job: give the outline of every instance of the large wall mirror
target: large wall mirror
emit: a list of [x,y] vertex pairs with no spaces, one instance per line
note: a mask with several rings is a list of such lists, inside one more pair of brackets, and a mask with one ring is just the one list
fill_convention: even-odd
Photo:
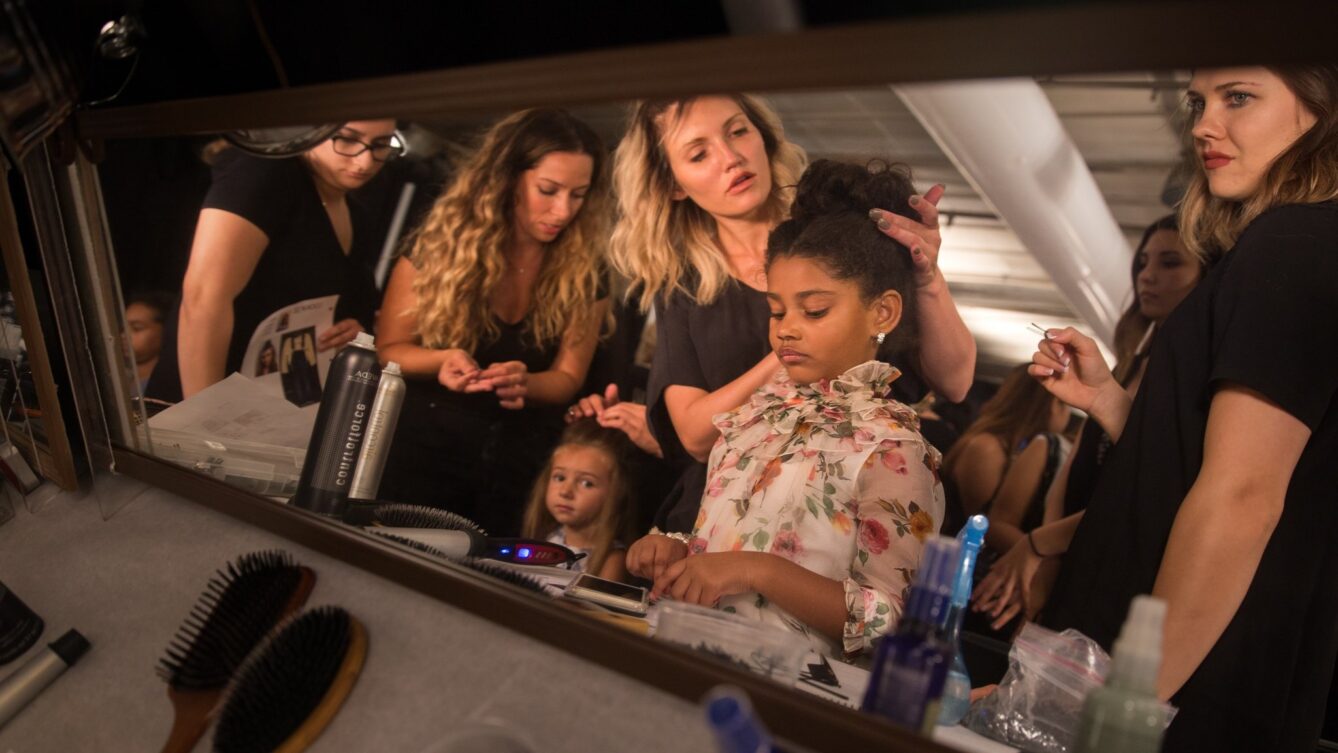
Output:
[[[1147,225],[1167,213],[1182,155],[1177,120],[1183,73],[1126,72],[902,87],[882,86],[764,94],[783,122],[786,136],[816,159],[861,163],[881,158],[909,165],[919,191],[943,184],[941,266],[979,349],[978,379],[994,383],[1030,356],[1036,338],[1027,324],[1074,325],[1095,333],[1128,302],[1130,252]],[[329,363],[316,341],[339,319],[330,306],[309,315],[304,295],[274,294],[285,306],[244,315],[260,332],[240,371],[183,401],[178,384],[153,384],[156,379],[178,380],[181,374],[154,359],[175,359],[182,326],[177,317],[183,280],[199,228],[212,174],[225,180],[240,161],[274,172],[276,161],[236,154],[240,149],[210,135],[110,140],[97,167],[148,421],[146,451],[165,460],[280,501],[293,494],[321,390],[302,385],[302,365]],[[379,165],[379,173],[349,198],[359,212],[353,245],[368,279],[382,286],[395,257],[490,127],[509,113],[495,112],[454,119],[397,121],[408,153]],[[951,151],[962,140],[932,109],[966,100],[982,112],[972,124],[1006,131],[1017,143],[992,147],[990,154]],[[595,362],[624,358],[623,373],[648,363],[654,343],[642,343],[643,326],[630,303],[618,320],[637,329],[601,347]],[[570,108],[612,149],[623,137],[629,105],[624,101]],[[301,156],[285,160],[309,200],[299,205],[329,225]],[[281,289],[317,272],[301,263],[256,266]],[[668,490],[667,486],[633,500],[640,534]],[[594,369],[577,396],[603,392],[610,378]],[[210,319],[183,337],[209,337],[226,323]],[[403,444],[417,438],[400,434],[389,452],[424,454]],[[414,499],[451,507],[453,488],[441,488],[437,500]],[[644,379],[623,392],[633,399],[645,390]],[[1032,210],[1039,204],[1048,226],[1041,228]],[[1061,246],[1055,232],[1086,246]],[[1003,166],[1015,170],[1006,184],[997,175]],[[291,197],[275,195],[264,201],[285,203]]]
[[[322,386],[308,383],[333,353],[323,336],[356,318],[370,329],[400,255],[491,126],[526,105],[561,106],[592,129],[611,152],[624,136],[632,97],[694,94],[721,88],[754,90],[778,114],[787,137],[809,156],[864,165],[879,159],[908,166],[918,191],[942,184],[940,267],[978,348],[976,379],[982,387],[963,402],[973,406],[1016,365],[1028,360],[1038,338],[1028,325],[1083,328],[1113,349],[1114,322],[1131,300],[1130,257],[1148,225],[1171,212],[1183,179],[1182,98],[1190,52],[1120,55],[1114,43],[1103,43],[1109,65],[1072,63],[1061,51],[993,67],[917,62],[909,50],[888,49],[888,59],[866,68],[855,61],[885,49],[872,29],[850,34],[819,32],[774,76],[732,72],[703,84],[700,56],[728,49],[727,61],[784,60],[789,47],[773,41],[662,51],[660,73],[644,66],[646,89],[634,83],[634,52],[554,63],[569,79],[535,68],[496,66],[497,83],[479,86],[487,72],[384,80],[388,94],[353,83],[238,98],[94,113],[81,124],[97,145],[71,167],[73,182],[99,198],[121,298],[118,311],[137,373],[106,406],[123,406],[120,419],[108,421],[115,444],[263,498],[277,510],[295,492]],[[198,258],[207,196],[213,207],[245,207],[269,228],[314,219],[321,252],[291,238],[292,261],[242,265],[269,276],[266,297],[243,314],[181,322],[183,280]],[[301,156],[282,159],[248,156],[239,141],[283,142],[325,126],[314,146],[398,159],[364,160],[375,176],[345,176],[356,186],[333,213]],[[606,340],[576,397],[605,391],[610,367],[626,377],[623,398],[636,400],[654,351],[653,329],[631,304],[614,306],[619,334]],[[361,313],[287,289],[304,290],[330,249],[345,250],[364,287]],[[243,163],[260,165],[276,195],[271,199],[210,194]],[[198,344],[215,352],[219,378],[182,388],[182,370],[169,362]],[[664,495],[648,483],[633,507],[637,534],[644,533]],[[351,527],[341,534],[351,549],[386,552],[385,542]],[[988,24],[972,19],[957,30],[978,42],[992,37]],[[492,471],[524,490],[535,480],[499,463]],[[1094,33],[1118,17],[1096,11],[1078,24]],[[251,276],[208,280],[235,294]],[[645,678],[685,695],[691,684]],[[1041,35],[1064,19],[1036,15]],[[1117,25],[1132,33],[1142,22],[1137,12]],[[928,35],[960,52],[963,41]],[[983,53],[1003,60],[1022,48]],[[399,438],[390,453],[415,452]],[[916,21],[893,31],[933,29]],[[949,75],[1010,77],[941,80]],[[550,406],[560,417],[573,400]],[[255,334],[231,334],[239,321]],[[926,397],[923,386],[907,402]]]

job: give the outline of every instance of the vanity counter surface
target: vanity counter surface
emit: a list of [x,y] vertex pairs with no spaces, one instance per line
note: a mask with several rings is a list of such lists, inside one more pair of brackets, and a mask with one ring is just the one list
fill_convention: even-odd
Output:
[[[517,733],[545,752],[606,750],[711,751],[712,741],[695,705],[505,629],[483,619],[163,491],[122,477],[100,481],[95,493],[139,495],[109,520],[103,521],[94,493],[62,493],[33,515],[20,506],[14,519],[0,527],[0,578],[47,622],[39,647],[75,627],[93,643],[88,654],[0,730],[0,751],[7,753],[155,750],[165,741],[173,719],[165,684],[154,674],[155,665],[215,571],[243,553],[280,548],[317,572],[317,583],[307,606],[342,605],[367,626],[370,643],[366,665],[345,706],[311,751],[393,750],[428,753],[462,723],[497,723]],[[0,671],[5,676],[36,651],[36,647]],[[208,750],[207,738],[195,750]]]

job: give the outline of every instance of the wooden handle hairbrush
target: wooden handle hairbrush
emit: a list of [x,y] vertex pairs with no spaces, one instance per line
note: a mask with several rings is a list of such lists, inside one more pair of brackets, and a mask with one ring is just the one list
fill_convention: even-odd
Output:
[[342,608],[325,606],[309,610],[285,622],[247,660],[228,689],[214,735],[215,753],[299,753],[309,747],[331,722],[355,684],[367,656],[368,640],[365,627]]
[[310,569],[296,565],[288,554],[277,550],[246,555],[215,573],[160,661],[157,672],[168,684],[168,695],[174,707],[174,722],[162,753],[189,753],[206,730],[228,682],[257,644],[282,620],[300,610],[314,587],[315,575]]

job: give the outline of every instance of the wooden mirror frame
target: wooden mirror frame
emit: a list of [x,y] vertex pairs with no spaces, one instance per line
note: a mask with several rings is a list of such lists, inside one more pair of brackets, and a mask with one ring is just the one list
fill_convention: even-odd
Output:
[[[572,105],[698,93],[704,80],[716,91],[777,91],[1021,75],[1085,73],[1333,59],[1332,29],[1338,28],[1338,7],[1279,0],[1261,14],[1257,4],[1234,2],[1099,4],[934,16],[770,35],[703,40],[582,53],[241,95],[84,111],[74,121],[82,152],[96,153],[101,139],[208,133],[234,128],[340,121],[387,114],[412,119],[499,112],[537,105]],[[579,656],[694,702],[713,685],[728,681],[747,690],[764,722],[781,738],[815,750],[939,751],[947,749],[868,715],[818,701],[755,676],[702,660],[689,652],[649,640],[467,574],[450,565],[397,548],[351,529],[271,502],[139,452],[133,437],[110,436],[108,451],[117,470],[333,556]],[[77,156],[74,171],[85,185],[94,172]],[[95,208],[83,207],[89,222],[104,222]],[[125,426],[124,416],[106,416],[105,426]],[[1249,45],[1241,45],[1242,18],[1248,18]]]

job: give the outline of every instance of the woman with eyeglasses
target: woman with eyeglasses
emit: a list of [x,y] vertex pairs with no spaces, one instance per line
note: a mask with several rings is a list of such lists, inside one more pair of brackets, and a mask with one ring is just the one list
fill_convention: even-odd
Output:
[[381,499],[439,506],[473,519],[493,535],[518,535],[528,491],[561,436],[563,407],[572,401],[585,379],[609,305],[603,260],[610,211],[606,151],[592,128],[562,109],[540,108],[518,112],[494,124],[415,233],[408,251],[394,266],[377,320],[378,350],[382,362],[399,362],[406,380],[406,399],[378,494]]
[[312,298],[339,294],[333,326],[317,334],[320,351],[341,347],[370,325],[378,301],[372,272],[380,244],[365,231],[367,221],[347,193],[366,185],[386,162],[403,152],[392,119],[347,122],[334,136],[292,159],[263,159],[230,147],[219,153],[213,165],[213,182],[200,211],[183,286],[177,342],[182,394],[187,398],[238,370],[256,325],[280,308]]

